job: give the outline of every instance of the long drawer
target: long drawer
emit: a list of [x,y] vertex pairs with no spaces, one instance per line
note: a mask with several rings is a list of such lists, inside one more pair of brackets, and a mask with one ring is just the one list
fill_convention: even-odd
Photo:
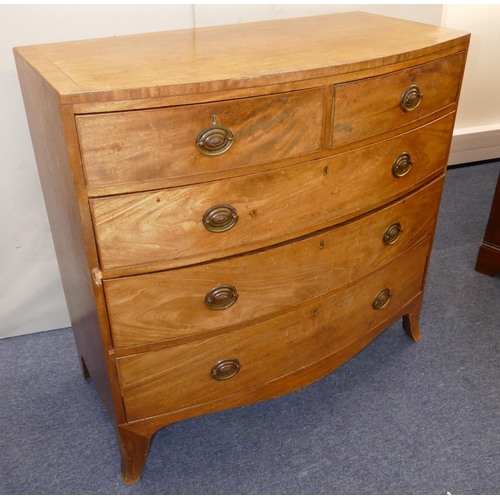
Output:
[[132,421],[178,410],[217,400],[261,385],[294,372],[344,348],[391,317],[420,292],[430,243],[428,239],[366,279],[334,295],[270,320],[217,337],[141,354],[120,357],[116,360],[127,418]]
[[181,266],[252,250],[306,234],[361,214],[384,204],[408,192],[417,185],[445,168],[454,113],[426,126],[375,145],[310,163],[227,180],[158,191],[94,199],[90,201],[102,271],[138,266],[149,266],[156,263],[149,271]]
[[211,172],[295,157],[321,150],[323,141],[325,98],[325,88],[318,88],[309,90],[188,106],[81,116],[76,119],[87,185],[92,187],[175,177],[187,177],[196,174]]
[[299,241],[262,252],[182,269],[131,277],[105,280],[104,287],[115,348],[138,345],[215,330],[258,319],[323,295],[343,286],[385,264],[420,241],[432,234],[437,213],[443,181],[442,177],[412,195],[377,212],[356,221]]
[[336,147],[351,143],[392,130],[417,120],[457,101],[460,78],[463,67],[465,53],[459,54],[390,74],[339,85],[335,87],[334,111],[332,146]]

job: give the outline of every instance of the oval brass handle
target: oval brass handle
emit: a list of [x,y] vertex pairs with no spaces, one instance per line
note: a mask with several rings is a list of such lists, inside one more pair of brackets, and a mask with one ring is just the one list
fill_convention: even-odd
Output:
[[196,146],[201,153],[206,156],[218,156],[228,151],[234,142],[234,136],[230,129],[222,125],[217,124],[217,119],[216,115],[212,115],[212,125],[201,130],[196,139]]
[[390,288],[384,288],[383,290],[378,293],[374,300],[372,305],[375,310],[380,310],[386,307],[390,301],[392,297],[392,292],[388,289]]
[[218,361],[211,369],[211,375],[215,380],[220,381],[229,379],[236,375],[239,371],[241,367],[240,363],[236,358],[231,358]]
[[238,294],[236,288],[231,285],[220,285],[215,287],[208,292],[205,297],[205,303],[210,309],[215,310],[222,310],[226,309],[230,307],[235,303],[238,298]]
[[419,88],[416,84],[412,84],[404,93],[401,98],[400,105],[404,112],[409,112],[417,108],[420,104],[422,100],[423,96]]
[[398,222],[394,222],[388,227],[384,233],[383,238],[383,242],[387,245],[391,245],[397,242],[400,237],[402,233],[402,228],[400,223]]
[[232,228],[238,222],[238,215],[236,210],[233,206],[224,204],[216,205],[208,209],[205,213],[202,220],[205,228],[211,232],[224,232]]
[[396,159],[393,164],[392,169],[393,175],[398,178],[405,176],[410,170],[413,164],[410,154],[406,152],[402,152]]

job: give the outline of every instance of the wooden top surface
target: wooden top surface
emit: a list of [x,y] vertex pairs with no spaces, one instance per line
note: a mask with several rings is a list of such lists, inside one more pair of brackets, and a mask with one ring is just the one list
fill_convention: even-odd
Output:
[[[468,34],[435,26],[359,12],[348,13],[213,27],[190,29],[21,47],[14,50],[38,70],[61,95],[61,101],[86,102],[93,100],[137,98],[235,89],[322,77],[381,66],[410,59],[455,46],[468,40]],[[70,94],[73,99],[63,99]],[[137,89],[144,89],[138,95]]]

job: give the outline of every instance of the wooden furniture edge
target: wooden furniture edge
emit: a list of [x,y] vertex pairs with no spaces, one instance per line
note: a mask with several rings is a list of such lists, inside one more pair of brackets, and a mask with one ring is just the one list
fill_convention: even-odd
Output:
[[497,183],[484,237],[478,253],[475,269],[476,271],[491,277],[500,272],[500,173]]

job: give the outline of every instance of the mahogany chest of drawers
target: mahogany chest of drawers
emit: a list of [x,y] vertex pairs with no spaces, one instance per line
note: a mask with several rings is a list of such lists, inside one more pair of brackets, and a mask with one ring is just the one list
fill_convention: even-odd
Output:
[[139,479],[153,434],[162,427],[185,418],[276,397],[309,384],[346,362],[400,317],[405,331],[415,340],[420,338],[418,319],[469,40],[469,34],[365,13],[343,14],[15,48],[15,56],[42,185],[83,374],[92,379],[114,423],[122,455],[122,479],[129,484]]

